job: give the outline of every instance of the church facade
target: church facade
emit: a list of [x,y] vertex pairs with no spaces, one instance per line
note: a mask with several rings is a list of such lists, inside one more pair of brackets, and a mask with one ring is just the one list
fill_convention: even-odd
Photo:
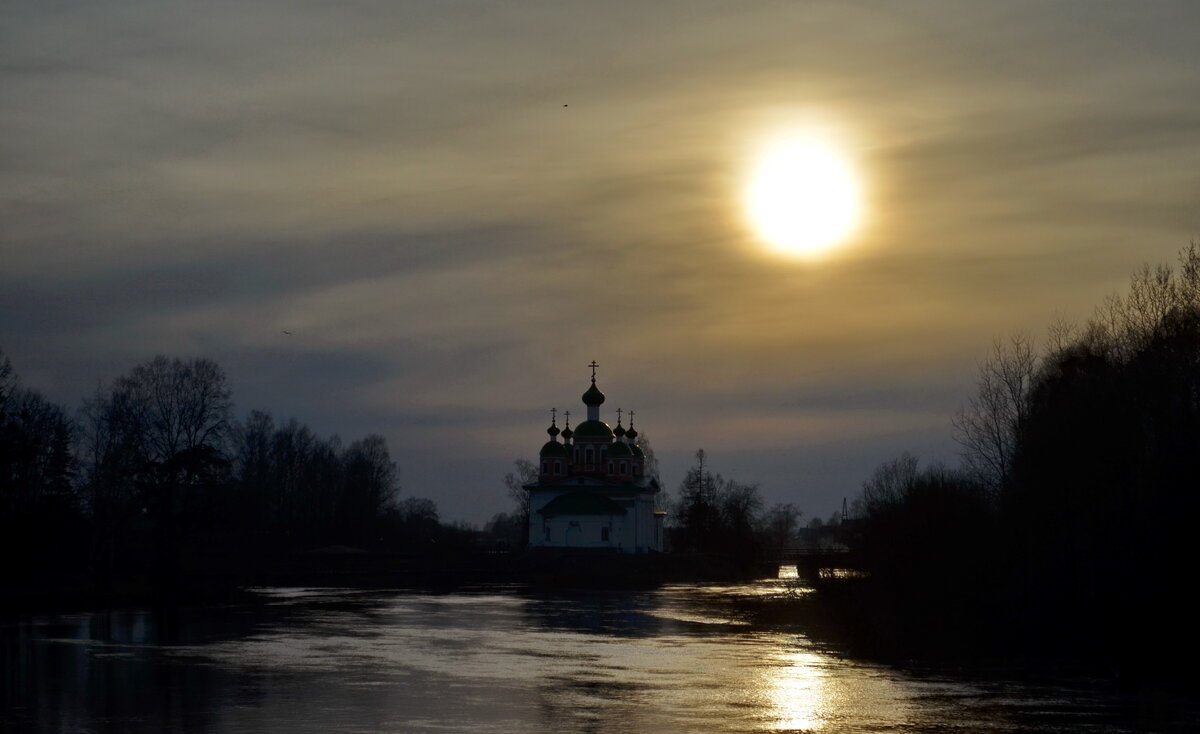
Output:
[[556,426],[556,411],[552,411],[552,425],[547,429],[550,439],[539,452],[538,480],[524,486],[530,496],[529,543],[531,548],[579,548],[615,551],[632,554],[662,551],[664,512],[656,509],[656,497],[660,491],[657,479],[646,475],[646,457],[639,444],[631,410],[629,429],[624,428],[619,411],[615,430],[600,419],[600,408],[606,397],[596,386],[594,361],[591,385],[582,397],[588,418],[572,430],[568,411],[563,431]]

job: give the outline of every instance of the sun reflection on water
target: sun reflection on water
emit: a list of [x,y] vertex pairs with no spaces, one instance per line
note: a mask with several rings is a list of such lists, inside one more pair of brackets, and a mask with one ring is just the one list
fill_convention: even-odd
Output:
[[827,721],[825,713],[830,692],[826,684],[827,680],[822,670],[822,661],[818,655],[800,652],[786,653],[780,652],[768,669],[770,677],[766,683],[769,699],[774,708],[777,721],[775,729],[783,731],[813,731],[823,729]]

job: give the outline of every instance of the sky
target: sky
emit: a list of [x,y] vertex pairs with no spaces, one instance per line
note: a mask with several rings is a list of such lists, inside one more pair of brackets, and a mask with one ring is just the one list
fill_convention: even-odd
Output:
[[[375,432],[387,437],[405,495],[433,498],[445,519],[480,523],[510,506],[501,480],[516,458],[536,459],[553,406],[579,417],[594,358],[610,425],[616,408],[634,409],[672,491],[701,447],[713,471],[760,486],[765,503],[791,502],[811,516],[829,516],[884,461],[906,450],[932,461],[957,462],[951,418],[970,396],[977,366],[998,336],[1042,333],[1055,318],[1083,320],[1142,263],[1170,262],[1200,231],[1200,4],[1193,2],[813,2],[571,2],[16,2],[0,4],[0,346],[25,384],[72,409],[87,395],[156,354],[213,358],[228,373],[238,416],[260,408],[350,441]],[[852,163],[862,186],[862,222],[844,245],[819,260],[786,258],[768,251],[745,217],[741,191],[764,143],[797,130],[816,131]]]

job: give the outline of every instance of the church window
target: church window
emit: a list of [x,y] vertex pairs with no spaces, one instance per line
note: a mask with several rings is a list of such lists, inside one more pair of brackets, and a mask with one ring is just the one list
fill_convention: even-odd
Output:
[[548,542],[551,540],[551,529],[548,524],[544,526],[544,540]]
[[555,460],[554,465],[554,473],[558,474],[562,473],[562,464],[561,460]]
[[601,541],[605,542],[609,541],[610,537],[610,528],[606,526],[601,527]]
[[620,463],[620,473],[623,475],[627,473],[628,469],[626,461],[622,460]]
[[543,461],[542,464],[542,472],[545,473],[549,473],[549,462],[547,461]]
[[607,466],[607,470],[609,474],[613,473],[613,462],[609,461]]
[[591,447],[587,447],[586,452],[586,465],[589,470],[593,468],[594,456],[594,449]]

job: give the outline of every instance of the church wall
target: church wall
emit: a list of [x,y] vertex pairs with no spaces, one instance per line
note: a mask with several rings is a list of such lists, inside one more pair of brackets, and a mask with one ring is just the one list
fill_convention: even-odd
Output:
[[[662,550],[662,535],[661,522],[654,517],[654,496],[646,495],[634,497],[624,515],[602,516],[590,515],[543,517],[540,511],[551,501],[564,494],[578,490],[575,486],[559,490],[535,491],[530,498],[530,522],[528,533],[530,547],[616,548],[627,554]],[[602,540],[600,527],[610,527],[609,540]],[[550,529],[550,538],[545,537],[547,525]],[[577,523],[573,531],[571,522]],[[624,502],[630,502],[627,495]]]
[[635,530],[636,534],[635,545],[642,551],[662,551],[662,533],[659,522],[654,515],[654,501],[652,497],[646,496],[637,498],[633,511],[636,516]]
[[[652,513],[639,513],[636,518],[629,516],[564,515],[546,519],[537,517],[531,524],[529,542],[531,547],[615,548],[627,553],[634,553],[661,550],[661,533],[660,524]],[[604,526],[609,528],[608,540],[604,540],[601,530]]]
[[[531,537],[531,545],[538,547],[581,548],[611,548],[625,550],[625,537],[628,533],[626,519],[621,516],[579,515],[562,515],[547,519],[537,524],[537,538]],[[607,540],[602,531],[608,529]]]

